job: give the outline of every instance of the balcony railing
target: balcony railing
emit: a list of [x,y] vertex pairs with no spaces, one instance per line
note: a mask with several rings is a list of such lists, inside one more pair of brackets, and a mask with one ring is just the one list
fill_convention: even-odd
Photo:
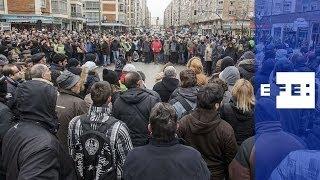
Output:
[[71,17],[80,18],[82,18],[82,14],[78,12],[71,12]]

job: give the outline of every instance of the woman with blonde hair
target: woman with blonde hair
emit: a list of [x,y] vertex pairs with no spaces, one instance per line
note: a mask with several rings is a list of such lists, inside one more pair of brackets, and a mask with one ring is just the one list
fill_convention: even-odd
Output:
[[190,59],[187,64],[187,68],[193,70],[196,74],[197,82],[197,86],[202,86],[208,83],[208,79],[206,75],[204,75],[203,70],[203,66],[200,58],[198,57],[194,57]]
[[237,142],[239,147],[243,141],[250,137],[254,135],[254,123],[253,118],[254,112],[253,112],[255,101],[254,91],[253,87],[249,81],[244,79],[239,79],[234,86],[232,92],[232,98],[230,102],[222,105],[221,110],[221,118],[228,122],[232,126],[234,130]]

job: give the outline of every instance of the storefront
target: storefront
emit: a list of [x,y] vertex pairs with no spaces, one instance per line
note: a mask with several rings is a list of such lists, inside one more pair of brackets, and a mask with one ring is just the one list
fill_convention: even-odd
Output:
[[11,15],[5,14],[7,15],[0,15],[0,20],[3,22],[9,23],[11,27],[14,27],[18,29],[32,28],[37,26],[37,23],[41,22],[41,26],[44,27],[48,28],[52,27],[53,21],[54,23],[53,17],[49,16],[45,16],[29,15]]

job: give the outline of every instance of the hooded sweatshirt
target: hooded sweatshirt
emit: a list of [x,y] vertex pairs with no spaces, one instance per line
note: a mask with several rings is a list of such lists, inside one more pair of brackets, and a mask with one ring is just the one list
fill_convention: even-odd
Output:
[[182,97],[191,107],[193,111],[196,108],[197,102],[198,87],[182,88],[180,87],[173,92],[171,96],[171,100],[169,102],[175,109],[179,120],[180,119],[187,113],[187,110],[185,106],[184,108],[183,102],[178,101],[179,97],[178,96]]
[[237,145],[235,137],[234,132],[230,124],[220,118],[219,113],[216,111],[197,108],[195,111],[181,119],[180,124],[179,122],[178,136],[184,139],[188,145],[192,146],[199,151],[206,162],[209,169],[211,173],[211,179],[223,179],[228,177],[228,166],[234,157],[236,153],[237,149]]

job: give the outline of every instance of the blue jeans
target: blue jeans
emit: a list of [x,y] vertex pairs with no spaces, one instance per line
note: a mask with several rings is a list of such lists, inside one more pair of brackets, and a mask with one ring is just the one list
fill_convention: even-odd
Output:
[[118,60],[119,58],[119,51],[112,51],[114,59],[114,61]]
[[110,59],[110,55],[103,55],[103,65],[110,65],[111,64]]

